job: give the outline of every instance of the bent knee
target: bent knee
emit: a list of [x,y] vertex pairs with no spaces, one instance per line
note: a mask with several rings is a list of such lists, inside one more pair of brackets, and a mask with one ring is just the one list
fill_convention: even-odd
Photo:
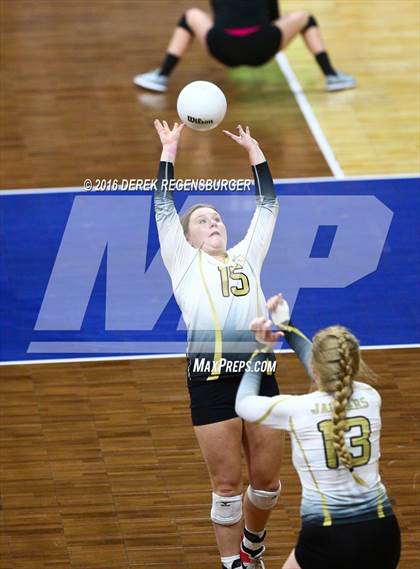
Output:
[[290,14],[290,20],[297,25],[302,26],[303,26],[308,22],[310,15],[311,14],[307,11],[298,11]]
[[297,13],[300,20],[306,21],[310,17],[310,13],[307,11],[298,11]]
[[198,21],[202,19],[204,17],[208,17],[207,13],[202,10],[198,8],[190,8],[186,10],[185,15],[187,20],[189,24],[193,24]]

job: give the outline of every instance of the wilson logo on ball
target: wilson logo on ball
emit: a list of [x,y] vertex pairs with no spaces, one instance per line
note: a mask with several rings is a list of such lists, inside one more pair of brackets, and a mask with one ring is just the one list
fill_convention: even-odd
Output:
[[193,117],[189,115],[188,114],[187,119],[188,121],[195,124],[203,124],[201,125],[209,124],[213,124],[213,120],[204,120],[200,118]]

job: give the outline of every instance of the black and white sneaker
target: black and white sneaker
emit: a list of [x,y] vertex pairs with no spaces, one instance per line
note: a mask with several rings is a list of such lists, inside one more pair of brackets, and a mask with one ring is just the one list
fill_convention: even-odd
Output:
[[160,74],[160,69],[156,69],[149,72],[137,75],[133,79],[134,84],[140,87],[154,91],[162,92],[166,92],[168,87],[168,77]]
[[331,92],[342,90],[351,89],[356,87],[356,82],[355,78],[350,75],[337,71],[337,75],[327,75],[326,80],[326,86],[325,84],[326,91]]

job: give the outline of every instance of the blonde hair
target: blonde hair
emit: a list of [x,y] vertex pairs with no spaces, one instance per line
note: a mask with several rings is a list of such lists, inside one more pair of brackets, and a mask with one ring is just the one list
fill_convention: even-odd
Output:
[[346,429],[346,416],[347,406],[353,393],[353,381],[362,372],[363,376],[373,380],[375,376],[361,359],[358,339],[346,328],[338,325],[326,328],[318,332],[313,339],[312,364],[319,377],[320,388],[334,397],[332,417],[332,433],[333,445],[341,462],[351,473],[357,483],[366,485],[362,478],[354,472],[353,458],[347,448],[344,436]]

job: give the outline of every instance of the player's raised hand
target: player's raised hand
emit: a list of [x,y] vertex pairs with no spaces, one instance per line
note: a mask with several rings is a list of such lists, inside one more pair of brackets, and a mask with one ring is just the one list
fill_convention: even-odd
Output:
[[259,146],[258,142],[251,136],[250,130],[247,125],[244,131],[243,126],[239,125],[237,127],[238,134],[234,134],[227,130],[223,130],[223,133],[230,138],[249,151],[253,148]]
[[248,151],[250,161],[251,165],[257,165],[265,161],[266,159],[259,145],[258,141],[251,136],[250,130],[248,126],[244,130],[241,125],[238,125],[237,130],[239,134],[234,134],[229,131],[225,130],[223,131],[225,135],[233,140]]
[[155,128],[159,136],[162,146],[172,145],[178,143],[183,129],[185,125],[184,123],[179,123],[175,122],[173,127],[171,130],[168,124],[165,120],[161,121],[157,119],[154,122]]
[[288,324],[290,320],[290,312],[288,304],[281,293],[280,293],[268,299],[267,303],[267,307],[270,312],[275,325],[279,327],[283,326]]
[[250,325],[250,329],[255,332],[257,341],[270,347],[274,346],[278,339],[285,335],[280,331],[273,332],[272,329],[273,323],[269,320],[262,317],[258,317],[253,320]]

